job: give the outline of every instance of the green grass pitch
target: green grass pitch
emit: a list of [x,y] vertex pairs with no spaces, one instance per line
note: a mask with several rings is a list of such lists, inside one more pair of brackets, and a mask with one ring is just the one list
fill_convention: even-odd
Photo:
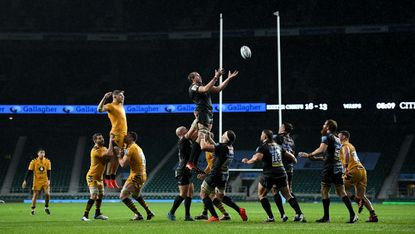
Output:
[[[300,203],[301,207],[307,218],[308,223],[296,223],[292,222],[293,212],[289,205],[285,204],[286,213],[290,216],[290,221],[283,223],[277,219],[276,223],[262,223],[266,216],[259,202],[240,202],[239,205],[246,208],[249,219],[247,223],[242,222],[238,214],[230,208],[226,207],[232,217],[232,221],[225,221],[218,223],[208,223],[204,221],[183,222],[184,212],[183,204],[176,212],[177,222],[168,221],[166,215],[171,207],[171,203],[149,203],[150,208],[156,213],[154,220],[133,222],[129,220],[133,215],[124,204],[120,203],[103,203],[102,208],[103,213],[109,217],[108,221],[96,220],[89,222],[80,221],[86,204],[75,203],[71,204],[51,204],[50,209],[52,213],[49,217],[43,210],[43,204],[39,204],[35,216],[30,215],[30,204],[16,203],[0,204],[0,233],[24,233],[28,234],[37,233],[147,233],[159,234],[166,233],[172,234],[177,233],[183,234],[200,233],[284,233],[350,233],[415,233],[415,205],[388,205],[374,204],[380,220],[380,223],[366,223],[369,211],[365,210],[359,216],[359,221],[354,224],[346,224],[348,213],[343,204],[337,203],[331,203],[331,222],[323,224],[313,222],[322,216],[322,204]],[[198,202],[192,204],[192,216],[199,214],[202,208],[202,204]],[[274,215],[278,212],[274,204],[273,206]],[[136,204],[140,211],[145,214],[142,208]],[[94,207],[89,215],[93,217]]]

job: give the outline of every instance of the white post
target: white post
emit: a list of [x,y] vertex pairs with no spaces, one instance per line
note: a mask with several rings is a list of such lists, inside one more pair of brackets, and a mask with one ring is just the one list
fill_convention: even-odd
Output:
[[[219,42],[219,69],[222,68],[223,68],[223,23],[222,12],[220,15],[220,23]],[[223,96],[222,95],[223,91],[222,90],[219,94],[219,133],[217,137],[218,137],[218,141],[219,143],[221,138],[222,132],[222,100]],[[222,84],[222,75],[221,75],[219,80],[219,84]]]
[[279,108],[278,113],[279,123],[278,127],[282,125],[282,100],[281,81],[281,57],[280,38],[280,21],[279,12],[277,11],[273,13],[277,18],[277,51],[278,69],[278,102]]

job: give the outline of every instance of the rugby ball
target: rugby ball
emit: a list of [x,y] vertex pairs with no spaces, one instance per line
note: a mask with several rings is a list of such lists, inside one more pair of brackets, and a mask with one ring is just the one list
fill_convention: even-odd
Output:
[[251,52],[250,48],[249,47],[244,45],[244,47],[243,45],[240,49],[241,56],[245,59],[247,59],[251,58],[252,53]]

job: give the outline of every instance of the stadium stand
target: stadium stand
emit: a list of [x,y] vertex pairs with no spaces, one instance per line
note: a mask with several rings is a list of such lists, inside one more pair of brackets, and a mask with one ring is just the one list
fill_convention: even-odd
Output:
[[0,143],[1,141],[3,145],[4,146],[0,147],[0,160],[2,160],[2,162],[0,165],[0,189],[2,185],[7,172],[8,167],[10,163],[10,162],[13,158],[12,156],[15,149],[16,142],[17,137],[9,137],[11,136],[5,137],[4,136],[0,138]]
[[415,173],[415,143],[413,142],[412,141],[412,146],[409,151],[404,163],[401,169],[401,173]]

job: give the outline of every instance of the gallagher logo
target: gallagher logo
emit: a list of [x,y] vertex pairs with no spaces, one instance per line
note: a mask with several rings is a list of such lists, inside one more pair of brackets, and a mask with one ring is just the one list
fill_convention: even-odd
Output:
[[21,112],[22,108],[19,106],[12,106],[10,109],[11,112],[13,113],[17,113]]

